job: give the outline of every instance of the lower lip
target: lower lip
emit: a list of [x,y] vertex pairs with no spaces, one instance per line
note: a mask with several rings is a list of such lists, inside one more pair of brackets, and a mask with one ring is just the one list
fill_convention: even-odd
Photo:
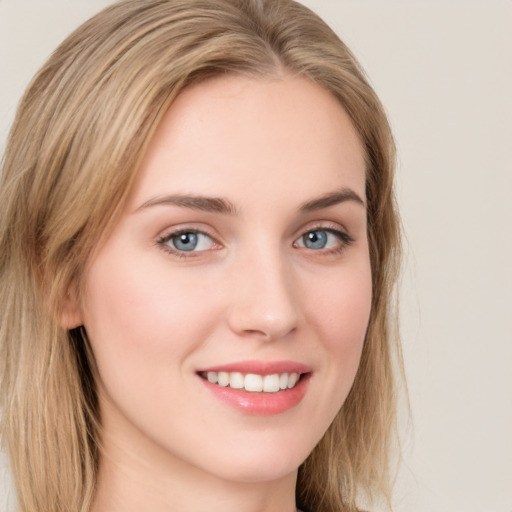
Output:
[[203,378],[199,377],[202,382],[212,394],[222,401],[248,415],[267,416],[280,414],[298,405],[302,400],[306,393],[309,380],[311,374],[304,374],[296,385],[292,388],[272,393],[258,392],[249,392],[242,389],[235,389],[228,387],[224,387],[211,383]]

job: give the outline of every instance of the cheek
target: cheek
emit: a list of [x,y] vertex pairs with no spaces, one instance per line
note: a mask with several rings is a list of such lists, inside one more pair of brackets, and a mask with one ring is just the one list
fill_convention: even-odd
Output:
[[351,387],[358,368],[369,320],[372,296],[372,289],[370,265],[364,262],[355,269],[341,269],[332,279],[324,280],[324,284],[311,299],[310,315],[307,322],[316,330],[323,350],[330,359],[330,381],[334,383],[334,393],[338,393],[342,402]]
[[199,299],[197,288],[190,276],[179,274],[170,279],[165,270],[153,261],[151,265],[139,261],[135,265],[126,254],[116,266],[111,264],[112,258],[96,261],[88,276],[88,286],[85,297],[84,322],[96,359],[101,378],[106,383],[124,382],[128,379],[134,384],[139,380],[163,378],[167,381],[186,358],[201,342],[209,329],[209,320],[215,316],[215,302]]
[[314,295],[312,308],[315,319],[314,321],[324,333],[323,339],[328,343],[333,345],[334,350],[337,346],[340,350],[363,342],[369,319],[372,295],[371,272],[368,265],[353,271],[343,271],[332,279],[326,280],[324,286]]

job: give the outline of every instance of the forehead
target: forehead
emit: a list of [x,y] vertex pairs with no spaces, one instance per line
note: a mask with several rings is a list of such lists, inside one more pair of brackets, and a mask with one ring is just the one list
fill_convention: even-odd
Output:
[[349,186],[364,198],[365,168],[365,156],[359,137],[343,107],[333,95],[306,78],[287,76],[257,79],[239,76],[229,76],[209,80],[190,87],[180,94],[166,113],[151,142],[140,171],[132,196],[132,202],[139,203],[158,193],[172,192],[222,196],[237,187],[241,202],[259,192],[269,198],[286,190],[286,184],[293,189],[298,200],[342,186]]

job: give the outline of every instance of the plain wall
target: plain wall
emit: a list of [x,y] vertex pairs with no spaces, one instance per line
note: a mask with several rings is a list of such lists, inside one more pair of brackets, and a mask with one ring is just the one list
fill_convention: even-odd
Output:
[[[389,113],[399,149],[398,189],[407,241],[407,256],[402,287],[402,332],[412,411],[412,423],[404,423],[404,460],[395,491],[395,512],[512,512],[512,197],[512,0],[461,1],[441,0],[310,0],[304,2],[327,20],[358,56]],[[50,53],[71,30],[109,2],[100,0],[0,0],[0,148],[2,152],[17,102],[28,81]],[[8,473],[3,462],[4,490],[0,498],[1,511],[9,495]]]

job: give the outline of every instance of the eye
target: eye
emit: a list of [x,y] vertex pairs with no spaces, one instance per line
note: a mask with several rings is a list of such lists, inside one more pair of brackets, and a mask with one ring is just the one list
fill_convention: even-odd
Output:
[[214,248],[216,244],[211,237],[206,234],[199,231],[189,230],[181,230],[167,235],[158,241],[159,244],[167,247],[167,248],[180,253],[206,251]]
[[330,228],[318,228],[306,232],[295,242],[294,246],[309,249],[314,251],[327,250],[341,250],[346,246],[351,244],[354,240],[348,234],[341,231]]

